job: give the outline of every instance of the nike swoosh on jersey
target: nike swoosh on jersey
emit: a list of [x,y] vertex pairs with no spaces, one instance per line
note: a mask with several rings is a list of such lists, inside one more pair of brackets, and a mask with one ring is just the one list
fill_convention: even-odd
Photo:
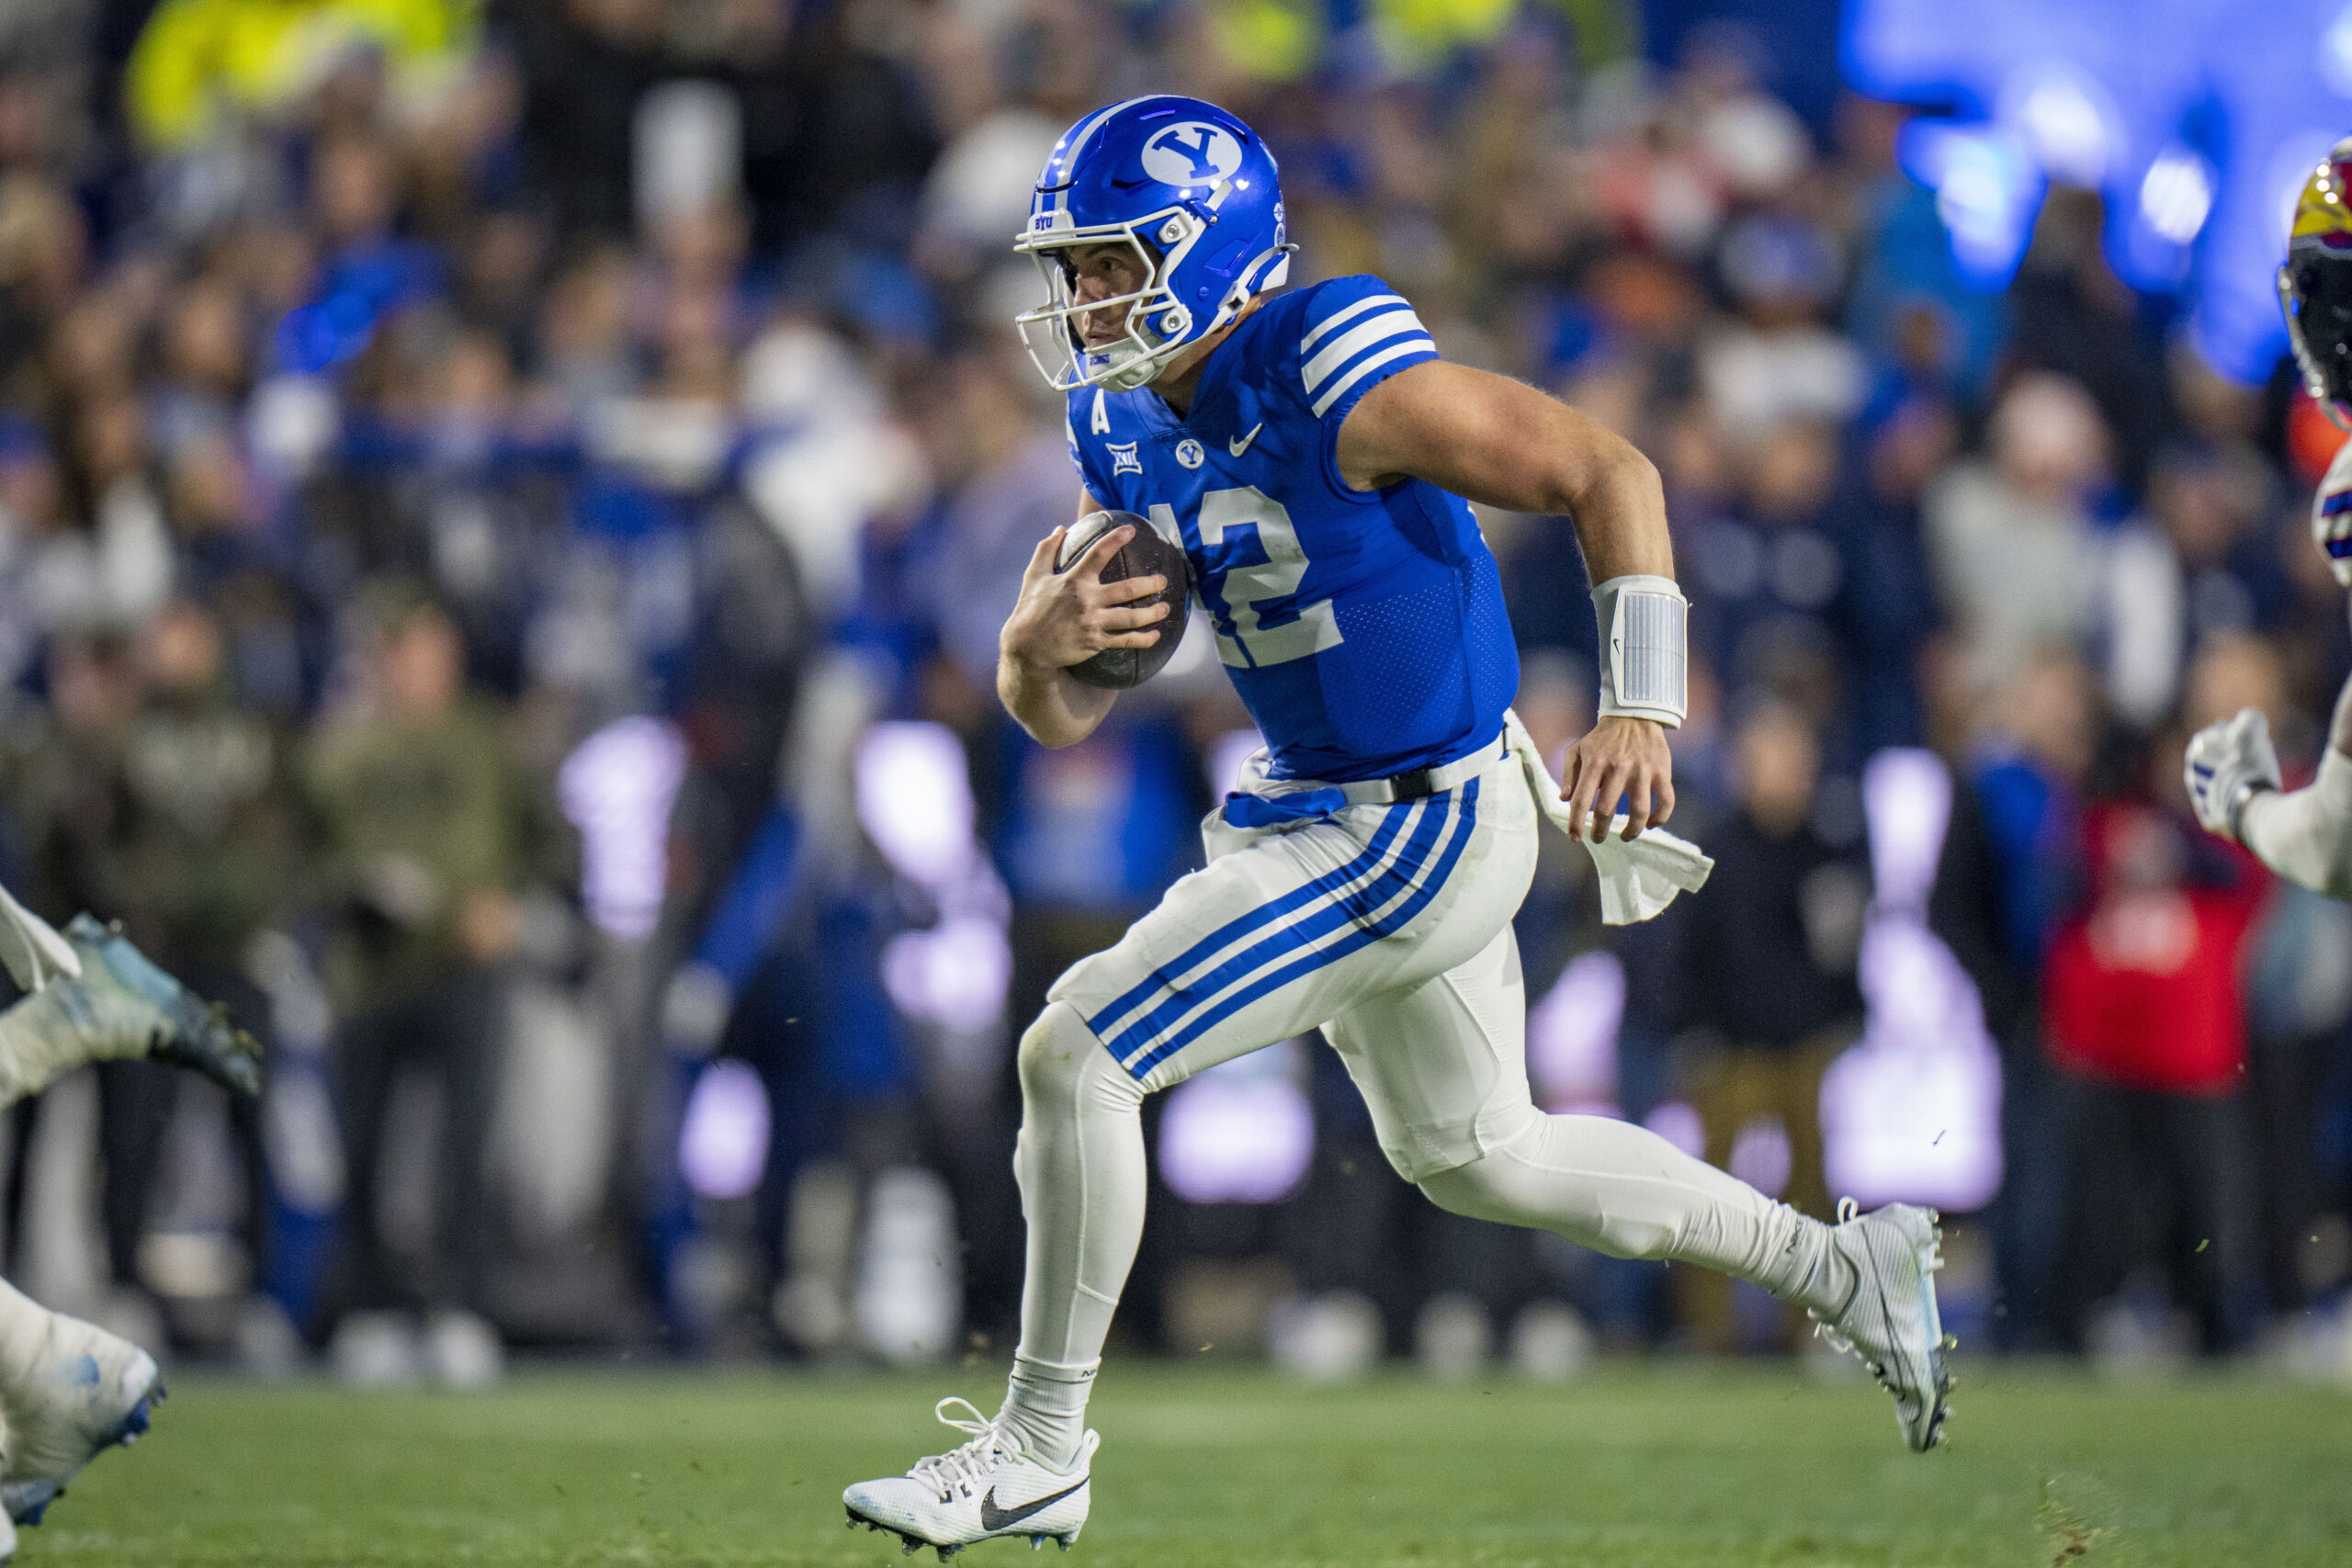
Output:
[[1261,422],[1244,436],[1228,438],[1228,450],[1231,457],[1237,458],[1244,455],[1264,426]]
[[993,1485],[981,1500],[980,1523],[985,1531],[995,1532],[1027,1518],[1053,1504],[1069,1496],[1088,1484],[1089,1478],[1082,1478],[1072,1486],[1010,1510],[1001,1510],[995,1505]]

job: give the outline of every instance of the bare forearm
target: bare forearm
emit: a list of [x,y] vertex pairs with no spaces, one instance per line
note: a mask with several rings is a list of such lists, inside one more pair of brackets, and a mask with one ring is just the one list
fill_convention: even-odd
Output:
[[1575,525],[1591,581],[1597,584],[1617,577],[1640,574],[1673,579],[1675,568],[1661,480],[1656,468],[1635,448],[1612,434],[1608,437],[1616,446],[1590,464],[1583,488],[1562,495],[1560,506]]
[[1116,693],[1084,684],[1069,675],[1066,670],[1038,667],[1001,653],[997,672],[998,694],[1007,710],[1031,737],[1050,749],[1069,746],[1087,738],[1099,725],[1115,703]]

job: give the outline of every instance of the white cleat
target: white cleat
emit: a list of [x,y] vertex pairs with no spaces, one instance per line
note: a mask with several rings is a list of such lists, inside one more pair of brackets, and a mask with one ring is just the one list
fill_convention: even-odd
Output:
[[6,1414],[6,1460],[0,1460],[0,1505],[13,1524],[39,1525],[47,1507],[80,1471],[107,1448],[133,1441],[149,1428],[153,1406],[165,1397],[156,1362],[140,1347],[80,1320],[51,1312],[30,1375],[0,1382],[0,1413]]
[[1941,1328],[1932,1276],[1941,1266],[1938,1216],[1932,1210],[1894,1203],[1857,1218],[1852,1200],[1841,1200],[1832,1242],[1856,1268],[1859,1284],[1845,1307],[1833,1316],[1813,1312],[1818,1336],[1858,1356],[1895,1400],[1899,1425],[1907,1446],[1921,1453],[1943,1441],[1951,1380],[1943,1353],[1951,1347]]
[[[922,1460],[905,1475],[854,1483],[842,1493],[850,1524],[898,1534],[910,1555],[927,1544],[936,1549],[942,1562],[976,1541],[1002,1537],[1027,1537],[1034,1550],[1051,1537],[1066,1551],[1078,1538],[1089,1511],[1091,1460],[1101,1439],[1089,1430],[1072,1470],[1055,1472],[1014,1450],[1006,1436],[965,1399],[940,1400],[935,1412],[942,1422],[970,1435],[970,1440],[951,1451]],[[952,1416],[950,1407],[961,1405],[971,1419]]]

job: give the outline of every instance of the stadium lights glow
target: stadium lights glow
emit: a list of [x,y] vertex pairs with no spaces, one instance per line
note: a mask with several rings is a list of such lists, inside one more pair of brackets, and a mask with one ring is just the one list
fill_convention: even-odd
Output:
[[961,916],[944,919],[933,929],[900,932],[887,942],[881,962],[885,988],[898,1009],[910,1018],[965,1032],[978,1032],[994,1023],[1002,1011],[1012,973],[1012,958],[1002,925],[987,918]]
[[2052,179],[2084,187],[2098,187],[2109,175],[2121,139],[2118,115],[2109,96],[2095,81],[2063,62],[2040,61],[2014,71],[2004,85],[1997,118],[2015,128],[2037,164]]
[[1552,1112],[1618,1114],[1618,1042],[1626,996],[1626,980],[1623,964],[1614,953],[1595,949],[1574,957],[1551,989],[1530,1010],[1527,1023],[1527,1057],[1532,1087],[1538,1103]]
[[1306,1176],[1315,1145],[1314,1112],[1298,1081],[1306,1074],[1305,1043],[1295,1040],[1213,1066],[1170,1090],[1159,1130],[1159,1156],[1162,1177],[1178,1195],[1192,1202],[1273,1202],[1289,1196]]
[[708,1199],[741,1199],[757,1190],[766,1164],[771,1136],[771,1106],[764,1086],[752,1067],[732,1057],[712,1061],[698,1076],[683,1120],[678,1150],[679,1168],[695,1193]]
[[858,818],[875,845],[900,874],[923,886],[935,887],[958,877],[977,852],[973,839],[975,811],[962,742],[945,726],[932,722],[888,721],[874,724],[859,745],[855,765],[855,791]]
[[2212,209],[2215,195],[2214,171],[2210,164],[2193,150],[2177,142],[2165,149],[2151,164],[2139,188],[2140,212],[2154,234],[2175,244],[2188,245],[2201,232]]
[[2317,62],[2323,80],[2337,95],[2352,99],[2352,4],[2347,4],[2335,17],[2322,36]]
[[668,819],[686,767],[684,745],[673,725],[640,715],[617,720],[587,738],[562,764],[558,778],[559,798],[565,815],[582,835],[582,897],[593,923],[621,941],[650,937],[658,922],[666,892]]
[[1950,233],[1955,265],[1964,282],[1980,291],[1992,292],[2007,288],[2021,259],[2045,186],[2041,170],[2014,132],[1995,126],[1965,126],[1952,121],[1922,118],[1907,123],[1898,140],[1898,155],[1905,170],[1936,192],[1938,212]]

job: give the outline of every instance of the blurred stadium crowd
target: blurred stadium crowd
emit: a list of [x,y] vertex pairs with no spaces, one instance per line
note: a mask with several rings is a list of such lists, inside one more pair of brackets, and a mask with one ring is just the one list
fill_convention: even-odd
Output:
[[[1140,3],[1028,0],[17,0],[0,32],[0,783],[7,882],[52,919],[95,908],[271,1042],[274,1085],[251,1116],[145,1064],[115,1064],[28,1108],[6,1135],[9,1270],[60,1306],[161,1324],[179,1350],[283,1368],[314,1344],[355,1380],[490,1376],[499,1342],[924,1359],[1006,1346],[1021,1270],[1009,1043],[1062,964],[1109,942],[1198,855],[1194,828],[1252,739],[1202,636],[1084,746],[1045,752],[993,701],[994,636],[1031,546],[1076,506],[1061,419],[1007,328],[1040,286],[1006,251],[1045,151],[1080,110],[1144,89],[1207,96],[1261,126],[1281,158],[1304,278],[1376,271],[1410,298],[1446,353],[1553,389],[1637,442],[1662,468],[1693,610],[1693,721],[1676,737],[1682,830],[1718,858],[1714,884],[1649,927],[1602,929],[1583,857],[1555,844],[1521,920],[1538,1100],[1642,1117],[1819,1213],[1839,1190],[1962,1210],[1947,1310],[1980,1344],[2135,1356],[2261,1347],[2352,1274],[2352,919],[2192,830],[2176,776],[2186,728],[2254,703],[2307,771],[2352,645],[2302,513],[2335,439],[2287,376],[2248,389],[2208,372],[2102,260],[2098,197],[2055,189],[2007,293],[1975,293],[1955,271],[1936,197],[1894,164],[1902,108],[1796,85],[1770,39],[1727,26],[1648,38],[1623,0]],[[1765,1349],[1790,1342],[1769,1301],[1443,1215],[1391,1178],[1330,1053],[1304,1041],[1206,1075],[1153,1107],[1157,1207],[1121,1325],[1129,1344],[1188,1353],[1261,1343],[1305,1371],[1340,1374],[1385,1348],[1562,1372],[1593,1345]],[[1552,750],[1589,720],[1594,626],[1566,524],[1489,514],[1528,672],[1519,708]]]

